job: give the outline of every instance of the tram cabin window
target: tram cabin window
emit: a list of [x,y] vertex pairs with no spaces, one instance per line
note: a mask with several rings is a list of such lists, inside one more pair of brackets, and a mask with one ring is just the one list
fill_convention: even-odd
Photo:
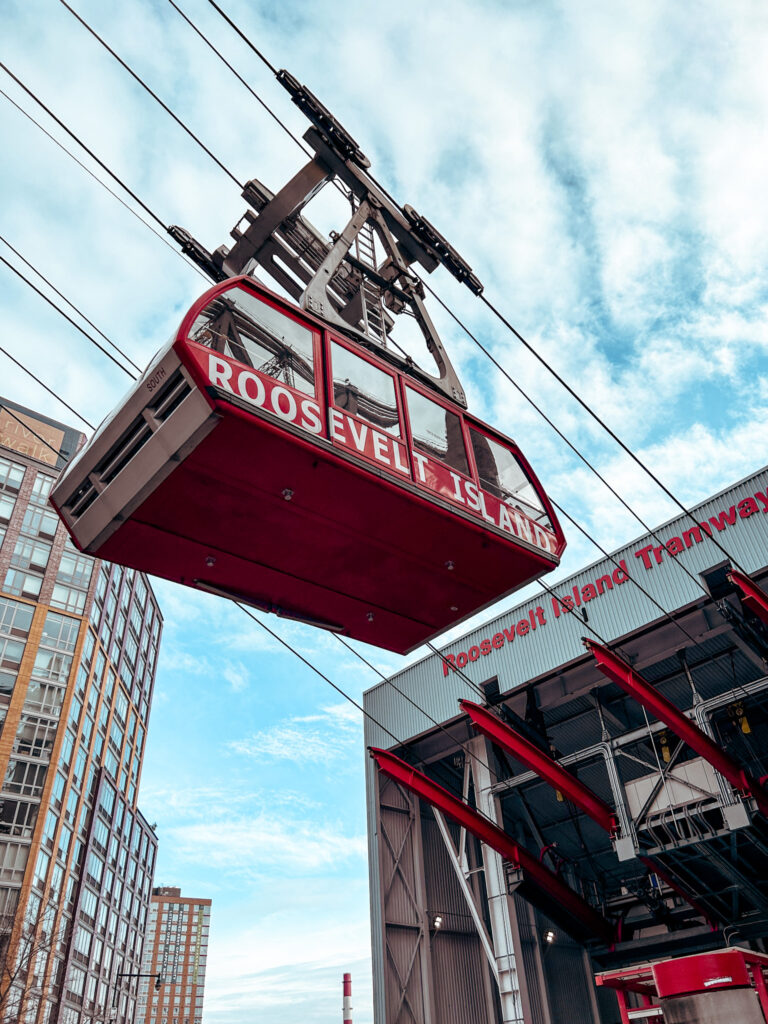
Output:
[[333,398],[335,406],[385,432],[396,437],[402,436],[397,407],[394,377],[336,342],[332,342],[331,351],[333,382]]
[[534,488],[517,459],[515,454],[490,437],[470,427],[469,431],[481,488],[490,493],[511,507],[517,508],[534,521],[552,530],[548,516]]
[[215,298],[201,313],[193,325],[189,335],[190,339],[220,352],[246,366],[272,377],[305,394],[315,395],[315,380],[313,346],[313,332],[282,312],[241,288],[233,288]]
[[410,388],[407,388],[408,413],[412,432],[414,447],[423,454],[437,459],[465,475],[469,475],[469,471],[462,430],[460,416]]

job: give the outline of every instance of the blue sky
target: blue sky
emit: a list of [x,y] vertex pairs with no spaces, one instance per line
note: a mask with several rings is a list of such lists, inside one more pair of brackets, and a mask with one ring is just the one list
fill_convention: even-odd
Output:
[[[225,0],[224,7],[274,63],[306,82],[357,138],[387,188],[430,218],[472,265],[496,304],[684,501],[693,502],[764,464],[768,422],[767,77],[768,10],[760,2],[501,3],[448,0],[440,4],[280,3]],[[206,1012],[207,1024],[322,1024],[340,1019],[342,972],[352,970],[357,1024],[371,1024],[362,733],[357,712],[242,614],[221,601],[159,583],[166,624],[140,802],[161,835],[158,881],[214,900]],[[204,284],[198,276],[0,96],[0,232],[141,365],[167,339]],[[33,89],[167,222],[185,225],[211,250],[223,242],[245,208],[237,189],[55,0],[6,0],[0,9],[0,58]],[[300,167],[301,152],[194,35],[165,0],[73,0],[73,4],[242,180],[255,176],[275,189]],[[553,496],[609,548],[642,531],[450,321],[435,315],[476,412],[518,440]],[[125,391],[128,379],[0,265],[1,343],[93,422],[98,422]],[[674,510],[654,486],[468,292],[439,271],[431,283],[518,380],[648,522],[663,522]],[[278,84],[204,0],[178,2],[299,135],[306,125]],[[276,627],[355,699],[378,679],[330,637],[281,623]],[[70,423],[74,418],[0,354],[1,392]],[[595,549],[572,529],[562,575],[597,557]],[[62,134],[1,71],[0,87],[61,139]],[[367,651],[384,672],[401,667],[400,659]]]

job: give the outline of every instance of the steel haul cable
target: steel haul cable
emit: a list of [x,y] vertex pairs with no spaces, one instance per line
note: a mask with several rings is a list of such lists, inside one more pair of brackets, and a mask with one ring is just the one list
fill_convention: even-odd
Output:
[[[663,544],[656,533],[579,450],[554,424],[479,340],[439,297],[427,282],[420,278],[424,286],[491,362],[546,421],[590,470],[636,520],[650,536]],[[651,478],[695,525],[700,526],[691,512],[658,478],[642,461],[589,406],[562,377],[490,302],[484,295],[479,295],[481,299],[513,334],[547,369],[555,378],[610,436]],[[169,2],[230,70],[283,127],[285,127],[261,97],[249,86],[226,58],[212,45],[189,17],[181,12],[174,0]],[[274,66],[251,42],[247,36],[219,6],[214,0],[207,0],[211,5],[269,69],[274,75],[279,74]],[[709,533],[709,538],[734,564],[748,575],[747,571],[735,560],[717,538]],[[369,173],[370,178],[395,204],[399,205],[382,183]],[[701,583],[682,563],[678,563],[696,585],[708,593]],[[291,131],[286,128],[287,133],[306,154],[306,149]]]
[[205,144],[144,81],[75,10],[64,0],[58,0],[69,12],[114,58],[134,79],[208,155],[231,180],[242,189],[243,185],[235,175],[215,155]]
[[[537,412],[560,437],[598,477],[613,493],[616,493],[611,486],[573,444],[569,440],[547,415],[520,387],[506,372],[489,352],[482,345],[469,330],[466,326],[441,300],[427,284],[426,286],[431,293],[446,311],[468,335],[483,351],[494,364],[507,378],[524,398],[530,403]],[[693,639],[687,631],[673,618],[670,612],[666,611],[634,577],[629,576],[629,579],[651,600],[689,639]],[[597,549],[606,554],[605,550],[589,533],[589,532],[567,513],[564,513],[567,517],[580,531],[584,536],[592,542]],[[695,577],[682,563],[678,563],[702,591],[706,596],[710,595],[700,580]],[[628,509],[648,531],[648,532],[658,540],[658,536],[635,512],[627,505]],[[84,147],[99,163],[107,172],[114,177],[122,186],[127,188],[121,180],[112,174],[108,167],[85,147]],[[19,80],[12,76],[29,94],[35,96]],[[146,210],[150,209],[129,190],[128,190]],[[150,210],[150,212],[155,220],[162,224],[162,220]],[[53,115],[51,115],[68,131],[70,131]],[[41,103],[46,112],[51,113],[45,105]],[[557,505],[560,511],[564,511],[561,506]],[[178,252],[174,247],[171,247],[173,251]],[[624,501],[617,495],[622,502]],[[179,253],[180,257],[183,254]],[[39,103],[41,101],[35,100]],[[142,219],[142,223],[145,223]]]
[[[592,471],[604,484],[624,505],[635,517],[644,527],[654,539],[661,540],[658,536],[631,508],[602,476],[595,468],[581,453],[565,436],[552,422],[549,418],[535,403],[531,402],[531,403],[536,410],[546,421],[558,434],[572,449]],[[480,348],[484,353],[504,375],[518,390],[525,397],[530,401],[531,401],[528,397],[498,362],[479,341],[468,329],[443,302],[439,298],[429,286],[425,284],[426,286],[431,293],[441,304],[446,310],[462,328],[468,335]],[[75,12],[72,12],[78,19],[92,34],[96,36],[99,40],[109,51],[132,75],[135,78],[142,84],[153,97],[157,99],[161,106],[171,114],[174,118],[176,120],[180,122],[187,132],[189,134],[194,138],[209,156],[212,155],[208,149],[200,141],[180,120],[173,112],[169,110],[163,102],[157,98],[153,92],[143,83],[132,69],[128,68],[125,64],[107,45],[102,39],[96,35],[90,27],[84,21],[80,16],[75,14]],[[700,579],[697,579],[682,563],[678,562],[681,567],[686,573],[702,591],[707,597],[709,594],[707,590],[704,586]],[[579,528],[582,533],[592,541],[599,550],[604,550],[600,546],[583,527],[580,526],[569,516],[567,517]],[[730,555],[722,545],[720,545],[716,538],[714,538],[710,533],[709,537],[731,560],[736,566],[739,563],[734,559]],[[651,599],[670,619],[672,621],[671,613],[666,612],[641,586],[640,584],[636,583],[636,584]],[[234,70],[224,58],[215,49],[215,51],[233,72],[237,74]],[[15,76],[11,76],[26,90],[24,91],[30,92],[19,81]],[[59,0],[67,9],[71,11],[68,4],[65,3],[65,0]],[[154,218],[160,223],[163,222],[151,211],[149,211]],[[134,193],[130,193],[130,190],[127,190],[130,194],[134,196],[143,207],[145,205],[136,197]],[[214,4],[216,8],[222,16],[226,17],[220,9]],[[301,145],[295,137],[289,132],[292,138],[300,145]],[[63,122],[59,122],[65,130],[70,131],[61,123]],[[104,167],[108,170],[104,164],[99,160],[100,165]],[[87,150],[95,159],[99,159],[92,154]],[[678,627],[682,629],[682,626],[678,623]],[[120,182],[123,187],[127,187],[121,182]],[[216,162],[221,165],[218,159]],[[145,206],[145,209],[149,210],[149,208]],[[514,330],[510,324],[510,329]],[[226,18],[227,22],[231,19]],[[7,71],[7,67],[3,69]],[[262,101],[262,105],[266,106]],[[690,637],[690,633],[686,635]],[[553,592],[547,591],[551,594]],[[184,19],[188,21],[190,19]],[[4,67],[4,65],[0,65],[0,66]],[[48,109],[44,107],[44,109]]]
[[43,102],[0,62],[0,67],[58,124],[98,163],[100,167],[128,193],[165,231],[161,234],[120,196],[103,181],[89,168],[3,90],[0,88],[0,93],[12,106],[32,123],[71,159],[142,224],[149,230],[169,249],[184,260],[187,265],[207,281],[211,280],[195,263],[190,260],[166,237],[167,227],[162,220],[142,202],[128,186],[93,154],[77,135],[70,131]]
[[[235,602],[244,613],[259,625],[276,640],[289,650],[308,667],[327,682],[330,686],[346,699],[379,728],[394,740],[400,748],[407,749],[413,745],[414,741],[401,741],[390,729],[383,725],[340,687],[336,684],[324,673],[298,651],[293,646],[254,615],[244,606],[240,602]],[[418,708],[419,711],[445,731],[445,727],[436,722],[426,711],[400,691],[390,680],[386,680],[386,682]],[[482,765],[498,780],[498,776],[495,771],[473,752],[469,751],[464,745],[457,741],[455,741],[466,753],[473,757]],[[458,674],[472,689],[477,690],[482,694],[482,690],[459,669]],[[476,807],[475,810],[479,815],[494,825],[499,825],[495,820]],[[606,642],[594,628],[588,626],[591,632],[602,642]],[[461,773],[450,764],[446,767],[459,777]],[[428,645],[432,651],[444,660],[444,656],[430,644]],[[67,320],[71,319],[58,307],[54,306]],[[133,376],[125,367],[121,367],[128,376]],[[69,407],[73,413],[86,422],[75,410]],[[86,334],[85,336],[95,344],[95,340]],[[366,664],[370,664],[359,654],[358,655]],[[47,390],[51,390],[45,385],[38,381]],[[351,648],[345,643],[349,650],[355,650]],[[545,586],[549,593],[552,592]]]
[[68,305],[91,327],[98,333],[109,346],[116,349],[137,373],[142,373],[141,368],[125,353],[116,347],[109,337],[95,325],[78,307],[68,300],[60,290],[46,277],[33,266],[1,233],[0,241],[5,245],[57,295]]

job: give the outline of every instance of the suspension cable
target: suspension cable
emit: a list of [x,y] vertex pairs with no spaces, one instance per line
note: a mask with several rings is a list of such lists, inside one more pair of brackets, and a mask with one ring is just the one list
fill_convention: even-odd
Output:
[[[4,348],[0,345],[0,351],[4,355],[20,369],[32,379],[50,395],[58,401],[74,415],[91,429],[95,429],[94,425],[79,413],[63,399],[51,388],[47,385],[30,370],[13,356]],[[62,452],[56,452],[59,456]],[[42,438],[37,438],[42,441]]]
[[61,299],[68,305],[91,327],[99,334],[108,345],[120,353],[137,373],[142,373],[141,368],[124,352],[119,349],[106,334],[91,321],[74,303],[70,302],[63,293],[11,244],[1,233],[0,240]]
[[242,190],[243,185],[239,180],[229,169],[175,113],[117,53],[65,0],[58,0],[69,12],[118,62],[134,79],[171,117],[210,157],[225,174]]
[[[83,328],[29,279],[0,254],[0,261],[5,265],[60,314],[85,337],[125,373],[134,380],[139,379],[112,355],[107,349]],[[128,358],[116,344],[112,343],[114,347],[124,358]]]
[[[53,135],[38,121],[7,94],[4,90],[0,89],[0,93],[13,107],[33,124],[96,182],[169,249],[175,254],[181,257],[185,263],[207,282],[210,280],[200,267],[187,257],[161,233],[146,220],[117,193],[112,189]],[[167,231],[167,225],[152,211],[115,175],[93,155],[79,138],[67,128],[65,129],[72,138],[102,166],[105,171],[148,212],[151,217]],[[59,124],[62,124],[50,110],[0,62],[0,68],[10,75],[28,94],[43,109]]]

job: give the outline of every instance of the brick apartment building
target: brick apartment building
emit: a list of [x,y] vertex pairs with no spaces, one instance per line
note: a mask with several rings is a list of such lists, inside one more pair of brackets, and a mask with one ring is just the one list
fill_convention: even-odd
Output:
[[85,1024],[133,1022],[138,979],[126,976],[140,972],[157,844],[156,836],[136,806],[163,619],[146,577],[78,553],[46,500],[58,471],[85,441],[80,432],[0,397],[0,1024]]

